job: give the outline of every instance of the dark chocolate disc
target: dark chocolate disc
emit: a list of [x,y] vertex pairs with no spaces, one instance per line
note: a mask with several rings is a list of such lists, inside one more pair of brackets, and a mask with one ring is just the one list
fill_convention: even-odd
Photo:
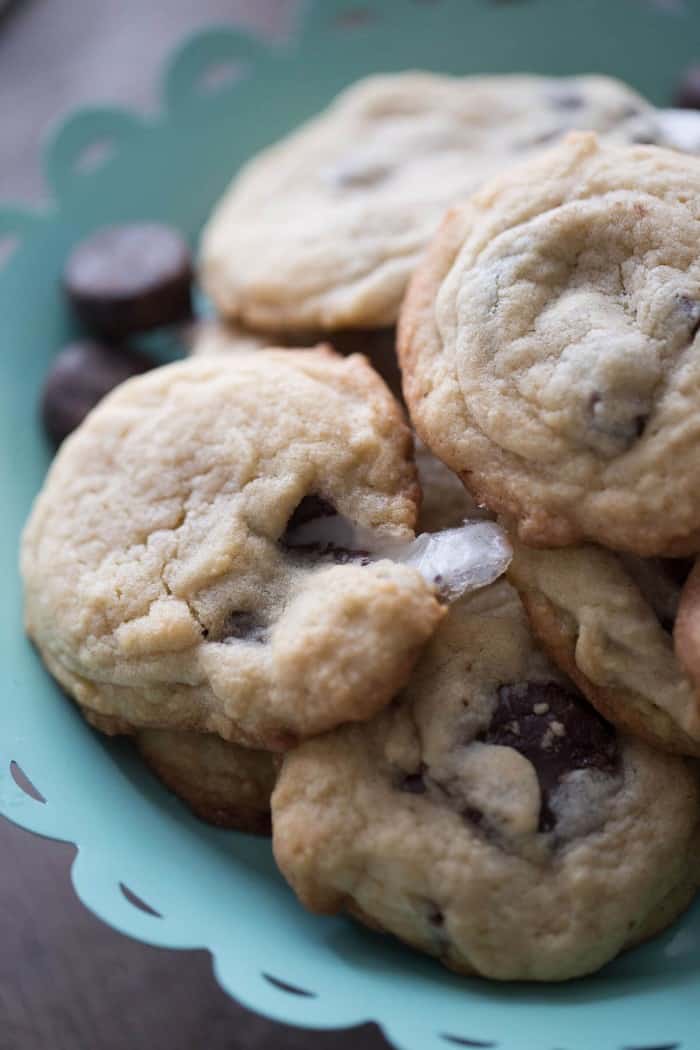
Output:
[[673,99],[674,105],[681,108],[700,109],[700,66],[694,65],[686,70],[678,84]]
[[41,415],[44,426],[53,443],[58,444],[79,425],[88,413],[104,395],[126,379],[146,371],[154,366],[153,362],[143,354],[124,348],[110,348],[88,340],[71,344],[59,353],[45,380],[41,400]]
[[131,334],[184,321],[192,317],[191,295],[192,265],[188,246],[177,230],[154,222],[105,227],[78,244],[69,257],[64,272],[64,287],[69,299],[82,321],[91,332],[108,340],[120,339]]

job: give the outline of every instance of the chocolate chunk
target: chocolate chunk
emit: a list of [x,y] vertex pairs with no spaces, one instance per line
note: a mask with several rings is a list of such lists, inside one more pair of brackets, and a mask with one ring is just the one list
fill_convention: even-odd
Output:
[[642,435],[648,420],[648,415],[643,412],[633,412],[634,408],[640,406],[624,403],[618,399],[604,396],[595,391],[589,398],[590,420],[590,430],[589,434],[590,444],[604,455],[618,455],[628,450]]
[[687,296],[682,295],[677,297],[678,308],[684,322],[688,327],[688,341],[692,342],[700,329],[700,302]]
[[335,507],[328,501],[317,494],[312,493],[304,496],[293,512],[287,524],[286,533],[291,532],[302,525],[319,518],[333,516],[337,514]]
[[400,790],[412,794],[421,795],[427,793],[427,787],[422,772],[419,772],[414,774],[410,774],[403,777],[398,786]]
[[551,794],[565,775],[579,769],[595,769],[611,774],[615,772],[617,761],[617,745],[614,730],[579,695],[557,683],[520,683],[501,686],[498,692],[498,701],[488,728],[479,738],[482,742],[513,748],[530,761],[535,769],[542,796],[539,831],[551,831],[555,824],[555,817],[549,805]]
[[478,827],[482,826],[484,819],[484,815],[481,810],[473,806],[466,806],[462,811],[462,815],[464,819]]
[[326,170],[323,174],[327,182],[338,189],[348,189],[365,188],[369,186],[373,186],[386,179],[392,170],[391,166],[384,162],[378,161],[360,161],[354,163],[350,161]]
[[585,98],[581,93],[572,89],[562,89],[552,91],[548,97],[551,104],[557,109],[571,111],[581,109],[585,103]]
[[[279,542],[282,548],[298,557],[320,560],[330,560],[337,564],[346,564],[352,562],[358,562],[366,566],[369,562],[369,552],[365,550],[355,549],[337,542],[337,536],[351,537],[353,533],[352,523],[337,511],[331,503],[317,494],[312,493],[304,497],[295,509]],[[317,523],[322,522],[324,518],[329,520],[328,539],[323,536],[323,524],[318,528],[312,528]]]
[[251,612],[235,611],[228,614],[223,623],[216,640],[223,642],[239,640],[256,643],[265,643],[267,636],[267,630],[264,624]]
[[80,243],[70,255],[64,271],[64,287],[69,299],[79,316],[90,331],[107,339],[120,339],[130,334],[189,320],[192,315],[191,297],[192,265],[188,247],[178,232],[170,227],[154,223],[105,227]]
[[700,65],[693,65],[686,70],[678,84],[673,99],[673,105],[679,108],[700,109]]
[[72,343],[59,353],[45,380],[41,400],[41,413],[43,424],[50,438],[57,445],[80,424],[91,409],[111,390],[126,379],[154,368],[154,363],[143,354],[124,348],[111,348],[89,341]]

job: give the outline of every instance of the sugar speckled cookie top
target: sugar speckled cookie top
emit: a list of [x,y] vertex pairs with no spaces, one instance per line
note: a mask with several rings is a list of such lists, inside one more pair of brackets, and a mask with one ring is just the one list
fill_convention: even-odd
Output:
[[682,910],[696,892],[699,806],[698,779],[684,760],[653,751],[639,741],[618,737],[534,645],[522,607],[510,586],[501,582],[451,607],[398,701],[365,725],[343,728],[304,744],[287,755],[272,799],[274,852],[279,866],[303,902],[314,910],[331,912],[343,909],[433,955],[454,969],[498,979],[561,980],[594,971],[624,948],[660,930]]
[[413,72],[367,78],[342,93],[324,113],[252,160],[236,178],[204,230],[200,263],[203,282],[222,315],[256,327],[271,329],[333,329],[346,326],[377,326],[393,324],[409,277],[447,207],[462,199],[486,180],[575,128],[593,129],[622,141],[656,141],[655,110],[622,82],[598,76],[559,79],[524,75],[460,78]]
[[643,555],[690,553],[700,547],[700,342],[700,160],[652,147],[605,146],[592,134],[580,133],[486,187],[448,215],[416,275],[404,307],[399,341],[405,392],[414,423],[423,440],[455,470],[482,501],[516,519],[521,538],[534,546],[572,545],[584,538]]
[[125,384],[107,397],[63,446],[36,501],[23,538],[22,557],[27,628],[52,673],[102,727],[115,731],[152,727],[204,730],[249,746],[276,749],[347,720],[367,718],[386,703],[409,675],[414,659],[444,613],[431,588],[414,569],[384,560],[367,565],[362,552],[294,546],[288,537],[290,524],[335,510],[382,535],[412,539],[418,495],[409,433],[397,404],[363,357],[342,358],[323,349],[211,356],[167,366]]

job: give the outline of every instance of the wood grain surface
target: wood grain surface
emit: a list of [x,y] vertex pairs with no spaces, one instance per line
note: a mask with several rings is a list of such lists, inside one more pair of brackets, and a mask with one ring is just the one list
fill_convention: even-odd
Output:
[[[0,819],[0,1050],[352,1050],[386,1050],[387,1044],[371,1025],[348,1032],[312,1032],[275,1025],[237,1006],[214,982],[207,952],[176,952],[146,947],[107,928],[79,903],[68,879],[73,848],[34,836]],[[175,44],[198,26],[236,21],[275,37],[291,32],[300,6],[297,0],[97,0],[18,0],[0,15],[0,200],[36,201],[43,193],[39,164],[40,142],[55,119],[76,106],[100,102],[154,107],[156,72]]]

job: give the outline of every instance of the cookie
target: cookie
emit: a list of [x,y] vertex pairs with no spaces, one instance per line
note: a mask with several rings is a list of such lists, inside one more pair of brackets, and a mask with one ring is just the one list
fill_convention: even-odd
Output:
[[394,324],[408,279],[447,207],[461,200],[490,177],[515,164],[573,128],[594,129],[621,141],[656,140],[656,111],[622,82],[597,76],[560,79],[532,76],[452,77],[412,72],[366,78],[343,92],[325,112],[255,158],[238,174],[204,229],[199,267],[204,287],[223,316],[256,328],[330,330],[346,327],[380,327]]
[[414,568],[384,559],[371,561],[366,551],[295,541],[300,524],[318,519],[349,520],[387,542],[412,539],[419,498],[409,432],[396,402],[362,356],[340,358],[326,348],[303,351],[261,351],[181,361],[128,381],[109,395],[63,445],[36,501],[24,533],[21,557],[27,628],[50,671],[77,701],[112,731],[158,728],[211,732],[248,747],[276,750],[347,720],[365,719],[387,703],[408,677],[418,653],[445,612],[432,587]]
[[412,283],[402,314],[399,341],[405,395],[416,430],[432,450],[460,475],[479,501],[515,520],[521,541],[536,546],[574,545],[586,539],[643,556],[688,554],[700,549],[700,362],[697,335],[700,324],[700,159],[652,147],[619,147],[603,144],[593,134],[579,133],[488,186],[448,214]]
[[165,730],[139,730],[134,738],[141,756],[162,782],[188,805],[197,817],[213,825],[262,834],[270,834],[270,797],[276,776],[275,756],[268,752],[243,748],[212,735]]
[[517,544],[508,575],[519,591],[536,634],[551,657],[574,681],[598,711],[623,731],[630,732],[665,750],[700,756],[700,695],[674,653],[673,634],[686,562],[621,556],[591,545],[559,550],[537,550]]
[[346,910],[372,926],[390,932],[460,972],[504,980],[562,980],[589,973],[672,921],[696,892],[700,793],[696,773],[684,759],[654,751],[638,740],[618,736],[535,646],[517,594],[503,581],[451,607],[398,701],[364,726],[345,727],[303,744],[285,757],[272,800],[274,852],[280,868],[304,904],[318,913]]
[[[270,796],[276,777],[277,767],[274,756],[268,752],[243,748],[212,735],[163,730],[141,730],[136,735],[137,747],[146,762],[166,786],[183,800],[198,817],[209,823],[229,828],[260,833],[270,833]],[[416,466],[423,496],[419,521],[419,530],[431,532],[460,525],[466,518],[472,520],[484,516],[456,476],[436,460],[420,442],[416,450]],[[202,341],[211,343],[199,352],[219,352],[238,349],[237,334],[220,332],[219,340],[213,331]],[[244,349],[249,344],[241,337]]]

